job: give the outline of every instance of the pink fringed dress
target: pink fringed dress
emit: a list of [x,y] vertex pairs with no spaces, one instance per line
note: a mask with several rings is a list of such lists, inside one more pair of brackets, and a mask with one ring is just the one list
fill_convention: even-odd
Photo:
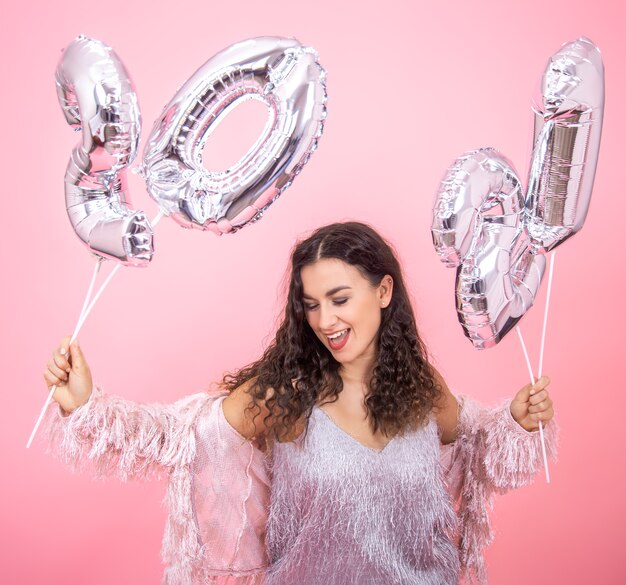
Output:
[[[262,451],[254,440],[245,440],[226,422],[221,405],[224,395],[197,394],[170,405],[139,405],[95,390],[87,403],[65,418],[52,408],[48,418],[48,435],[53,451],[75,467],[91,462],[97,474],[115,474],[124,479],[166,474],[168,478],[166,500],[169,511],[163,542],[164,585],[318,585],[386,584],[457,585],[463,573],[468,581],[488,582],[481,552],[492,540],[488,514],[491,494],[530,483],[542,464],[539,434],[527,432],[512,419],[508,402],[491,410],[460,396],[459,438],[452,445],[440,446],[434,419],[419,430],[394,438],[380,453],[364,446],[336,426],[320,408],[313,409],[307,433],[291,443],[276,443],[268,454]],[[545,428],[548,453],[555,458],[557,429],[553,420]]]

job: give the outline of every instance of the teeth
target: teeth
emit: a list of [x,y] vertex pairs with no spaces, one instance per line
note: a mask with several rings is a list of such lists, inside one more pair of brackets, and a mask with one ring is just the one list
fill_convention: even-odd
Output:
[[346,329],[327,337],[330,339],[335,339],[341,336],[347,332],[347,329]]

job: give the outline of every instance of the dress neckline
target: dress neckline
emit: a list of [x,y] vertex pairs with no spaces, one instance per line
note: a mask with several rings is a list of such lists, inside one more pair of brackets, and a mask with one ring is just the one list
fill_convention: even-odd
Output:
[[336,423],[329,413],[328,413],[319,406],[315,405],[314,410],[320,411],[335,429],[362,448],[379,455],[381,455],[388,450],[389,446],[397,439],[394,435],[381,449],[379,449],[366,445]]

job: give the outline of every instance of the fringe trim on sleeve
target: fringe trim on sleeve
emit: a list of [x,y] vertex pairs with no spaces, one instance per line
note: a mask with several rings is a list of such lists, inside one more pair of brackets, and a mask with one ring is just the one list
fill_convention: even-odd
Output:
[[[460,501],[459,512],[462,527],[459,548],[461,562],[468,585],[477,582],[483,585],[487,584],[487,573],[482,551],[494,540],[489,518],[493,493],[499,493],[531,483],[534,477],[543,467],[543,462],[539,431],[528,432],[515,421],[510,412],[510,400],[495,409],[486,409],[466,397],[458,397],[461,407],[459,419],[459,432],[455,447],[455,457],[460,457],[463,463],[463,484]],[[552,419],[544,428],[547,454],[556,461],[558,427]]]
[[195,411],[211,398],[209,394],[202,393],[187,397],[171,405],[141,405],[105,394],[95,387],[89,401],[69,415],[64,415],[55,404],[47,413],[45,436],[48,442],[48,451],[75,470],[92,467],[96,476],[114,475],[122,479],[160,477],[163,471],[192,462],[195,454],[195,440],[191,423]]
[[[265,456],[248,440],[242,446],[254,456],[255,468],[250,470],[249,457],[239,457],[241,439],[224,419],[219,396],[202,393],[190,396],[170,405],[157,404],[143,405],[106,395],[95,387],[87,403],[68,415],[55,405],[47,414],[45,435],[48,440],[48,450],[75,470],[93,466],[96,476],[115,475],[123,480],[158,477],[167,473],[168,482],[165,500],[168,512],[162,548],[162,557],[166,564],[162,581],[163,585],[256,585],[262,583],[265,566],[259,559],[265,560],[262,534],[257,534],[264,526],[269,485],[265,472]],[[203,497],[216,499],[212,517],[204,520],[202,532],[194,503],[197,489],[211,489],[209,485],[195,486],[199,454],[209,475],[222,475],[227,468],[229,481],[218,494],[205,493]],[[223,517],[225,510],[240,509],[245,521],[243,525],[226,523]],[[222,427],[230,431],[229,440],[218,441]],[[246,538],[245,546],[240,550],[232,543]],[[207,542],[201,541],[206,532],[213,537]],[[216,554],[208,554],[207,548],[215,549]]]

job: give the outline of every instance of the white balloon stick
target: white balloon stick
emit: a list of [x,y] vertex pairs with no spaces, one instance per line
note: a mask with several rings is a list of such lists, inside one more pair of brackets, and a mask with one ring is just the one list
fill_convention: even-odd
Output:
[[[548,279],[548,285],[542,330],[538,375],[539,379],[542,376],[545,341],[551,293],[555,255],[556,251],[553,251],[550,258],[550,263]],[[547,472],[547,457],[544,438],[542,421],[539,421],[539,427],[541,438],[542,451],[544,462],[546,466],[546,476],[549,484],[549,476]]]
[[550,262],[548,280],[548,284],[543,324],[540,351],[540,355],[538,373],[538,377],[541,377],[543,369],[543,362],[545,342],[549,308],[551,293],[554,263],[556,251],[553,251],[550,258]]
[[[103,258],[99,256],[96,261],[86,296],[83,303],[76,328],[71,338],[70,343],[74,340],[78,332],[80,324],[90,299],[96,279],[100,269]],[[42,421],[48,406],[52,400],[52,397],[57,387],[55,383],[51,388],[45,403],[42,409],[35,425],[32,431],[26,447],[30,448],[33,440]],[[65,357],[69,357],[69,347],[68,352]]]
[[82,327],[86,319],[98,300],[104,290],[108,285],[121,266],[121,264],[116,264],[98,290],[92,301],[89,304],[87,308],[84,312],[80,317],[73,335],[72,337],[72,341],[75,339]]
[[[122,265],[118,263],[109,274],[88,306],[86,310],[82,313],[73,336],[72,340],[77,336],[86,319],[98,300],[104,290],[108,285],[121,266]],[[152,220],[151,225],[154,228],[163,216],[163,212],[159,212],[156,217]]]
[[516,326],[516,330],[522,348],[526,363],[528,371],[531,384],[532,386],[535,382],[534,375],[532,369],[531,363],[529,358],[524,340],[522,334],[520,326]]
[[[516,330],[524,355],[529,374],[531,385],[535,384],[535,381],[530,361],[520,327],[516,325]],[[540,441],[541,439],[542,452],[546,482],[550,484],[550,479],[546,448],[545,447],[545,440],[543,432],[542,420],[539,421]]]

